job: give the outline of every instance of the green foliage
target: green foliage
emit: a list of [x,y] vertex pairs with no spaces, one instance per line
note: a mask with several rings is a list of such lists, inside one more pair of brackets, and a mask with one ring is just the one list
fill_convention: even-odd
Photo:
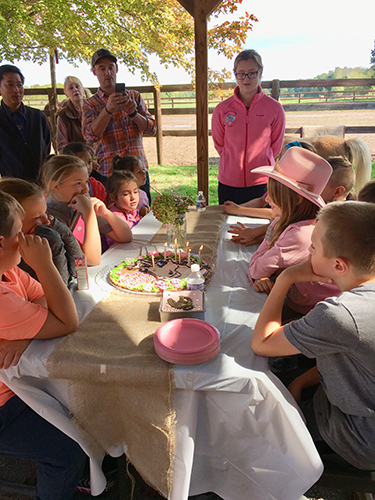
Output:
[[[16,61],[22,58],[38,63],[44,63],[57,47],[60,56],[72,63],[85,61],[90,63],[93,51],[101,47],[106,47],[118,56],[119,61],[127,66],[130,71],[140,70],[143,80],[149,79],[154,83],[158,83],[157,75],[150,70],[148,60],[149,55],[156,55],[163,66],[183,67],[190,75],[194,75],[194,20],[176,0],[119,0],[115,2],[104,0],[2,0],[0,4],[0,58]],[[208,34],[209,47],[230,58],[242,48],[248,33],[252,28],[252,21],[256,21],[255,16],[246,14],[233,22],[226,21],[213,27]],[[242,0],[224,0],[210,18],[215,19],[221,14],[236,12]]]
[[154,215],[156,219],[163,223],[173,223],[178,215],[185,214],[189,207],[194,203],[190,198],[179,193],[168,192],[156,197],[153,203],[152,207]]
[[[373,72],[371,68],[356,67],[354,68],[343,67],[345,68],[336,67],[335,69],[328,72],[329,73],[324,73],[314,77],[313,80],[347,79],[366,78],[375,78],[375,68]],[[362,86],[337,87],[327,86],[325,87],[305,87],[283,88],[280,92],[282,100],[282,94],[289,94],[294,93],[297,98],[300,92],[305,97],[318,97],[320,92],[335,90],[333,91],[365,90],[367,91],[374,87]],[[308,94],[308,92],[315,92],[315,94]],[[374,50],[374,58],[375,56],[375,48]]]

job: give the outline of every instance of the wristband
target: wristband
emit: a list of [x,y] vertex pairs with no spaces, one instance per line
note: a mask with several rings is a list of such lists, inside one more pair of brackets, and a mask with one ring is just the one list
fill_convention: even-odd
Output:
[[138,113],[138,111],[136,107],[135,110],[133,113],[127,115],[131,118],[134,118]]
[[114,114],[108,110],[106,106],[106,104],[104,108],[106,112],[110,115]]

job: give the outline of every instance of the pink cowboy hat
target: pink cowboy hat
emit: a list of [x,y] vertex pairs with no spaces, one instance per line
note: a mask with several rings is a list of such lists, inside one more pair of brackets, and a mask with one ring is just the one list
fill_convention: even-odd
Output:
[[252,173],[261,173],[278,181],[320,207],[324,207],[325,203],[321,195],[322,192],[331,176],[333,170],[330,164],[324,159],[318,155],[308,150],[298,147],[291,147],[274,166],[264,166],[253,169]]

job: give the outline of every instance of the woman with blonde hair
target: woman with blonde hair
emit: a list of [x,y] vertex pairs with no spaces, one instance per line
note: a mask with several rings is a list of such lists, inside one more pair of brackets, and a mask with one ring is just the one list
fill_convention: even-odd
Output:
[[81,124],[83,101],[92,94],[86,89],[84,89],[80,80],[73,76],[66,76],[64,83],[64,91],[67,98],[67,104],[60,109],[57,114],[57,145],[59,153],[62,153],[62,151],[67,144],[71,142],[81,142],[85,143],[82,133]]

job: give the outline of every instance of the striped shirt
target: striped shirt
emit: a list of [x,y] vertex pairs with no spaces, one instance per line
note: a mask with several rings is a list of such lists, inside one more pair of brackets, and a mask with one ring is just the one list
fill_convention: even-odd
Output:
[[108,101],[109,95],[99,88],[98,92],[92,97],[84,101],[82,127],[83,135],[86,141],[93,144],[99,165],[99,173],[108,177],[112,172],[112,158],[117,154],[121,156],[130,155],[138,156],[143,167],[148,169],[148,165],[143,146],[143,134],[151,135],[155,135],[156,129],[156,124],[155,120],[149,112],[139,92],[132,90],[128,90],[130,96],[136,103],[138,113],[144,116],[147,120],[147,130],[141,131],[135,122],[129,118],[126,112],[120,108],[115,111],[110,119],[102,137],[95,136],[92,131],[92,124],[96,119]]

